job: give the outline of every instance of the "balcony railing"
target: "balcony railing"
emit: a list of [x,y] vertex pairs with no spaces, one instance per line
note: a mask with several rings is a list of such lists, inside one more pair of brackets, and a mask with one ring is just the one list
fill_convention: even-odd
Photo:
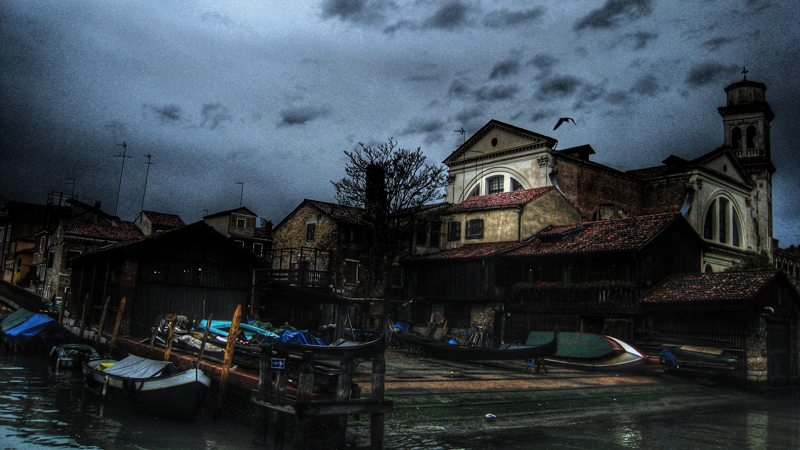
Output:
[[332,278],[330,273],[326,271],[319,271],[299,269],[292,269],[278,270],[274,269],[268,272],[268,277],[269,281],[307,287],[328,287],[332,285]]

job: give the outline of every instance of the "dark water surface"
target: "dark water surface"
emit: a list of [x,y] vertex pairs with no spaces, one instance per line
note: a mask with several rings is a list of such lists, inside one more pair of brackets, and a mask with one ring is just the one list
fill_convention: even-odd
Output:
[[[157,419],[127,411],[112,404],[103,403],[98,397],[84,389],[80,370],[55,369],[54,359],[41,356],[15,354],[0,350],[0,449],[49,449],[58,448],[154,450],[169,449],[265,449],[270,447],[253,445],[251,428],[225,417],[213,422],[211,411],[203,411],[196,422],[182,422]],[[433,427],[423,427],[419,433],[387,434],[386,449],[473,449],[477,450],[508,449],[725,449],[750,450],[773,449],[800,449],[800,406],[797,396],[787,395],[770,397],[767,401],[731,407],[667,413],[642,417],[621,415],[606,419],[562,426],[541,427],[501,434],[476,434],[469,437],[453,437],[439,432]],[[357,444],[368,444],[368,437],[356,432]]]

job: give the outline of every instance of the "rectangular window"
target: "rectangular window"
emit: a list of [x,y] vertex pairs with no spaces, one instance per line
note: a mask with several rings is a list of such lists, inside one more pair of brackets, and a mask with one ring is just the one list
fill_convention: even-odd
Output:
[[444,306],[444,317],[448,322],[451,327],[456,328],[456,327],[461,328],[469,327],[471,324],[471,305],[468,303],[446,303]]
[[314,223],[308,223],[306,229],[306,241],[313,241],[315,238],[315,232],[316,224]]
[[465,239],[475,239],[483,237],[483,219],[474,219],[466,221]]
[[488,189],[488,194],[500,193],[504,192],[504,176],[500,175],[502,176],[497,176],[487,179]]
[[346,260],[344,264],[344,271],[343,275],[345,284],[348,284],[352,285],[357,284],[358,276],[358,262]]
[[16,267],[16,273],[20,273],[21,272],[21,268],[22,264],[23,263],[22,258],[18,258],[17,264]]
[[246,228],[246,219],[242,218],[237,218],[236,223],[236,227],[242,229]]
[[245,245],[246,244],[242,241],[236,240],[238,241],[234,241],[236,245],[240,248],[244,249]]
[[431,224],[430,243],[431,247],[437,248],[441,246],[440,240],[441,232],[441,222],[435,222]]
[[0,228],[0,241],[1,243],[4,239],[5,233],[5,226],[4,228]]
[[47,263],[47,267],[48,269],[52,269],[54,266],[55,252],[51,251],[50,251],[48,255]]
[[460,240],[461,234],[461,222],[448,222],[448,228],[447,237],[448,241],[455,241]]
[[259,243],[254,243],[253,248],[253,253],[257,256],[262,257],[263,255],[263,244]]
[[427,224],[423,223],[418,223],[416,233],[416,245],[423,245],[421,246],[427,245]]

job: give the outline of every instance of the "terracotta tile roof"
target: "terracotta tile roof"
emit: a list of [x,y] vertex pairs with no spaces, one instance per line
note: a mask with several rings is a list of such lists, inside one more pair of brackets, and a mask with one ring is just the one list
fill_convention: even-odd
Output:
[[118,222],[118,226],[114,226],[102,225],[84,221],[69,221],[63,222],[64,234],[94,239],[106,240],[120,242],[138,238],[143,235],[140,229],[134,223],[122,221]]
[[180,227],[185,225],[185,223],[178,215],[154,212],[155,211],[143,211],[144,214],[149,218],[153,225],[162,227],[175,228]]
[[364,208],[357,208],[319,201],[306,199],[306,202],[338,221],[354,224],[362,225],[361,217],[364,212]]
[[669,225],[681,217],[680,213],[671,213],[583,223],[549,228],[536,235],[527,245],[506,254],[508,256],[532,256],[562,254],[582,254],[596,252],[625,251],[632,251],[640,249]]
[[751,300],[756,298],[766,285],[777,278],[779,271],[775,270],[766,270],[762,271],[681,274],[674,274],[669,276],[650,291],[640,300],[644,303],[665,303]]
[[485,243],[481,244],[466,244],[458,248],[445,250],[440,252],[423,255],[415,255],[407,259],[414,261],[427,260],[441,260],[468,259],[485,258],[524,244],[514,241],[512,242]]
[[555,188],[554,186],[549,186],[538,188],[472,197],[452,207],[447,211],[454,212],[483,209],[516,207],[524,205],[540,197]]

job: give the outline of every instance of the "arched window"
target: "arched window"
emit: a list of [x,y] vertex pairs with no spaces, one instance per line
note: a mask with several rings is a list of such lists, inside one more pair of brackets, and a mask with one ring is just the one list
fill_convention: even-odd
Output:
[[487,194],[493,194],[500,193],[504,192],[504,178],[503,174],[498,176],[494,176],[487,179]]
[[746,130],[746,143],[747,149],[753,149],[757,148],[758,144],[758,139],[757,132],[755,127],[751,125]]
[[731,146],[734,150],[742,148],[742,133],[740,128],[734,126],[731,133]]
[[732,202],[728,198],[722,197],[718,197],[711,202],[707,210],[704,222],[703,231],[703,238],[738,247],[742,246],[741,223],[738,213]]
[[470,193],[468,196],[468,198],[478,196],[480,195],[480,185],[477,185]]
[[713,269],[711,265],[710,264],[706,264],[705,269],[704,267],[704,272],[707,273],[713,273]]
[[522,184],[520,182],[513,178],[511,178],[511,185],[512,189],[510,190],[514,191],[523,190],[524,188]]

